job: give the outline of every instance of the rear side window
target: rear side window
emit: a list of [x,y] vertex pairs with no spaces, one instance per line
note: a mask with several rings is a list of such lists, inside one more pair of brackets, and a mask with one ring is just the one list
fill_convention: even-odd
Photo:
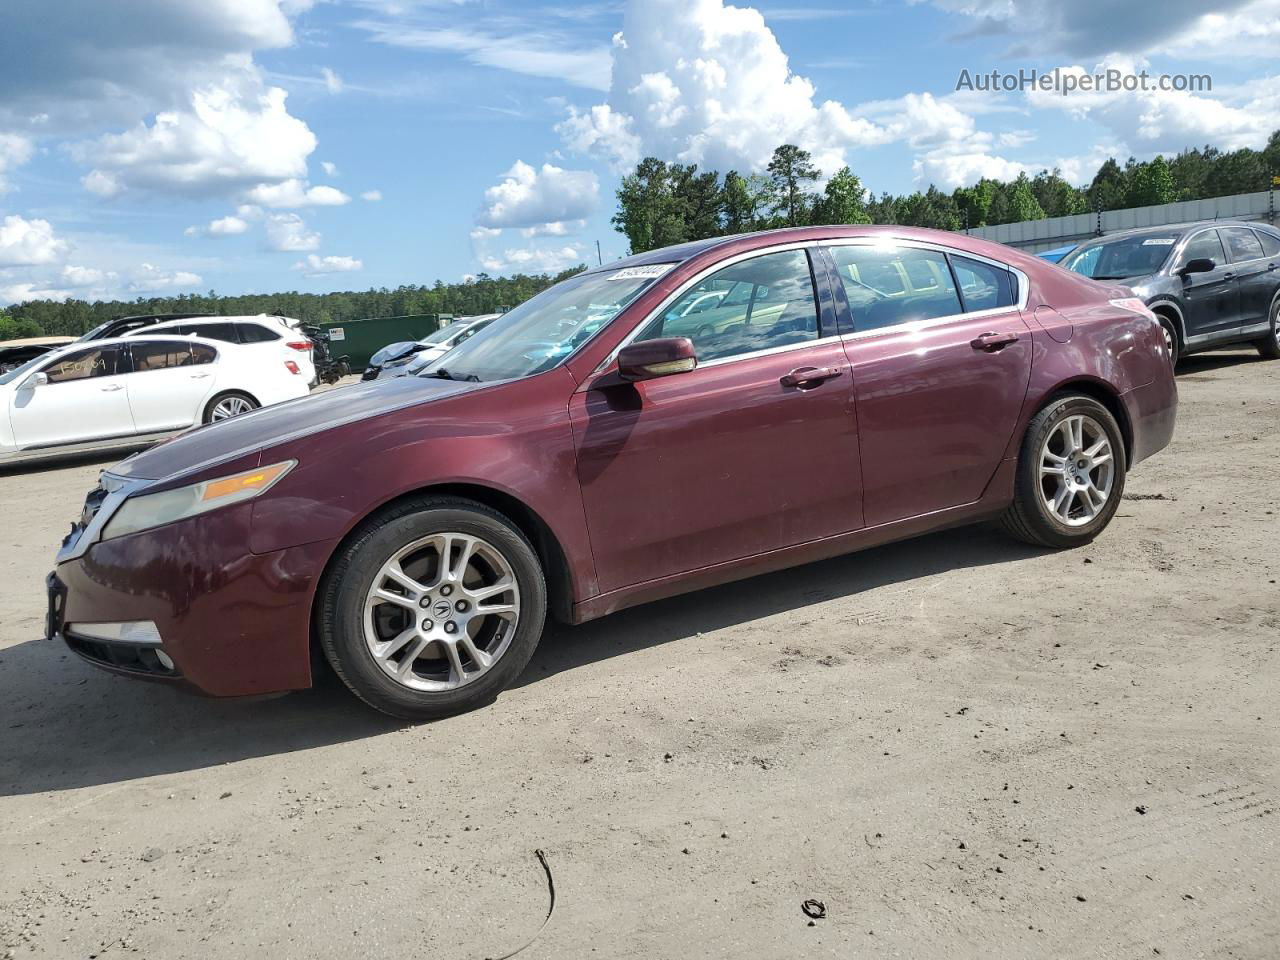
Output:
[[107,347],[87,349],[70,355],[57,363],[45,368],[44,372],[50,383],[59,383],[92,378],[114,376],[118,372],[120,351],[116,345]]
[[1273,235],[1264,231],[1258,230],[1255,232],[1260,242],[1265,256],[1270,257],[1274,257],[1280,254],[1280,240]]
[[191,334],[201,337],[227,342],[235,343],[239,342],[235,323],[213,323],[209,324],[196,324],[184,325],[183,334]]
[[[855,331],[869,330],[962,313],[961,302],[944,255],[937,251],[908,247],[854,245],[831,247],[830,251],[849,301]],[[914,286],[908,287],[903,278],[910,278]],[[917,276],[921,286],[915,286]]]
[[[136,343],[131,346],[134,372],[146,372],[171,368],[196,365],[195,351],[213,353],[212,348],[180,341],[166,341],[151,343]],[[211,358],[202,362],[212,362]]]
[[259,343],[280,340],[279,334],[255,323],[237,324],[241,343]]
[[1253,231],[1247,228],[1239,227],[1229,227],[1220,229],[1233,263],[1263,258],[1263,254],[1261,245]]
[[1215,228],[1198,234],[1190,240],[1184,250],[1179,262],[1182,267],[1194,259],[1209,259],[1219,266],[1226,263],[1226,255],[1218,232]]
[[961,256],[953,255],[951,259],[961,291],[964,311],[971,312],[1010,306],[1016,302],[1015,287],[1011,274],[1006,270]]

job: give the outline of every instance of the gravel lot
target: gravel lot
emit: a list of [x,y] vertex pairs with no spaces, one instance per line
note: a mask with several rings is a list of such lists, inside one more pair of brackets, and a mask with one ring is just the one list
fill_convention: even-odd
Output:
[[[209,701],[101,674],[39,639],[52,552],[103,462],[0,474],[0,957],[501,957],[534,937],[548,909],[547,880],[534,849],[545,850],[558,898],[551,921],[520,958],[688,956],[1274,958],[1280,950],[1280,487],[1280,365],[1241,351],[1191,359],[1180,372],[1182,411],[1175,445],[1133,473],[1118,519],[1092,548],[1060,554],[1030,550],[983,528],[953,531],[633,610],[548,636],[520,684],[480,713],[406,728],[376,716],[335,686],[261,702]],[[809,897],[825,902],[826,918],[809,921],[800,907]]]

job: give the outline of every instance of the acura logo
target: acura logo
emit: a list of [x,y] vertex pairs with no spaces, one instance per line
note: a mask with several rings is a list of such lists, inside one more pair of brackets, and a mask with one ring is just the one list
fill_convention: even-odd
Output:
[[447,617],[451,610],[451,604],[447,601],[442,600],[437,602],[434,608],[434,612],[437,617],[442,618]]

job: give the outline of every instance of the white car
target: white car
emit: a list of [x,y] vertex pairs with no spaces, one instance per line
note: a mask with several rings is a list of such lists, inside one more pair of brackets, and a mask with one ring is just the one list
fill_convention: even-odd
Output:
[[310,390],[301,365],[294,358],[282,359],[273,352],[199,338],[146,335],[73,343],[38,357],[0,376],[0,465],[83,452],[138,448],[197,424],[224,419],[264,406],[306,396]]
[[264,315],[182,318],[150,324],[121,335],[130,337],[168,335],[193,336],[247,346],[263,351],[272,351],[283,359],[292,360],[299,366],[306,383],[311,384],[317,381],[312,352],[314,343],[299,330],[300,321],[274,315]]
[[375,353],[363,375],[363,380],[384,379],[413,374],[483,329],[501,314],[489,314],[458,319],[446,326],[442,327],[421,340],[395,343],[383,348]]

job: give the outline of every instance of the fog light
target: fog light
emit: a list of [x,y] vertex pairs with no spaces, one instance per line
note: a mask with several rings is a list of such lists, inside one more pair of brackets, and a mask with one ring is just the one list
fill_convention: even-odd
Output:
[[157,648],[154,652],[159,662],[166,670],[173,671],[175,667],[175,665],[171,658],[163,651]]
[[88,638],[124,643],[149,644],[158,644],[162,641],[157,628],[153,621],[127,621],[119,622],[85,623],[67,624],[66,631]]

